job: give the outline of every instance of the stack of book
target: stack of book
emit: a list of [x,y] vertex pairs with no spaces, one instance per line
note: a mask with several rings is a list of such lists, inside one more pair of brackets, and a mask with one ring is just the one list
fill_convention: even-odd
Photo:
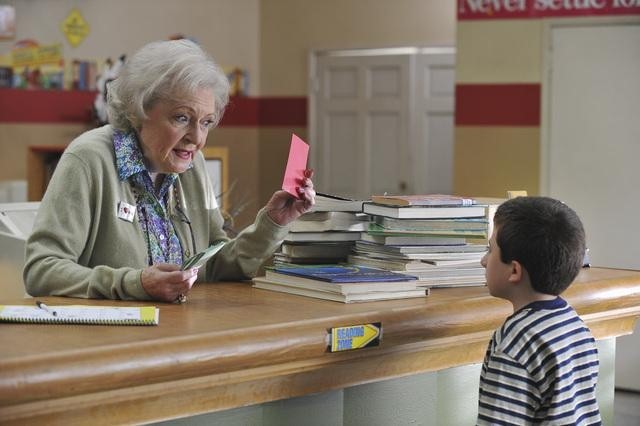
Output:
[[256,288],[269,290],[346,303],[395,299],[417,297],[425,297],[429,290],[418,285],[418,279],[414,276],[391,272],[386,270],[364,267],[344,265],[318,265],[316,266],[276,266],[267,269],[264,277],[257,277],[253,279]]
[[411,273],[419,278],[420,284],[429,287],[438,287],[472,285],[481,285],[485,283],[484,269],[479,262],[486,251],[486,240],[488,236],[489,221],[487,217],[487,206],[478,204],[472,199],[438,194],[425,195],[372,196],[371,203],[364,203],[363,211],[371,215],[372,219],[367,232],[362,234],[362,239],[356,243],[353,254],[348,257],[349,264],[383,268],[390,271]]
[[285,238],[280,250],[274,256],[274,264],[319,264],[345,262],[354,245],[355,241],[360,240],[362,232],[367,230],[369,220],[369,216],[362,213],[362,201],[358,201],[320,194],[316,198],[316,204],[310,212],[303,215],[291,224],[289,233]]

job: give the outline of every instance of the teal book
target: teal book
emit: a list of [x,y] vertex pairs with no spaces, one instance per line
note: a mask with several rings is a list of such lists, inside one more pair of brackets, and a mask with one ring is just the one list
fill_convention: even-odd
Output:
[[275,266],[270,269],[278,273],[287,275],[333,283],[352,283],[375,282],[397,282],[417,280],[417,277],[409,275],[374,268],[351,265],[319,265],[304,267],[298,266],[294,267],[284,266]]

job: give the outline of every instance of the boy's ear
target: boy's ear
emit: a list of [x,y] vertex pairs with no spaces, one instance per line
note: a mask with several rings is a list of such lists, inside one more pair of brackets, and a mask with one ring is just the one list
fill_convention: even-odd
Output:
[[518,261],[514,260],[510,263],[511,270],[508,279],[509,282],[513,283],[517,283],[521,281],[523,277],[523,267]]

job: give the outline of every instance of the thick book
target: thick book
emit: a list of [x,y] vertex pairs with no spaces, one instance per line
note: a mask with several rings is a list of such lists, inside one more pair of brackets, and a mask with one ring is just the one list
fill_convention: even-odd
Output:
[[280,274],[289,275],[297,277],[331,283],[354,283],[377,282],[398,282],[415,280],[415,277],[408,275],[396,273],[380,269],[345,265],[322,265],[315,267],[274,267],[270,270]]
[[290,224],[289,232],[312,232],[335,231],[366,231],[369,223],[369,216],[362,213],[331,211],[324,212],[312,212],[304,214]]
[[442,194],[428,194],[424,195],[373,195],[370,200],[375,203],[394,206],[468,206],[473,205],[477,202],[473,198]]
[[408,232],[428,231],[429,232],[451,232],[455,233],[463,231],[473,231],[486,233],[488,229],[488,220],[485,218],[464,218],[442,219],[399,219],[380,216],[375,216],[373,220],[375,224],[389,231]]
[[[272,283],[294,287],[297,287],[319,291],[342,294],[364,293],[384,291],[388,292],[395,291],[406,291],[415,289],[417,280],[416,276],[408,276],[404,281],[377,281],[355,282],[331,282],[279,273],[271,269],[266,269],[264,279]],[[276,269],[281,268],[277,265]],[[391,271],[383,271],[389,273]]]
[[255,288],[274,291],[296,295],[339,302],[345,303],[366,302],[380,301],[409,298],[424,297],[429,294],[429,289],[424,287],[416,287],[410,290],[396,291],[382,291],[358,293],[349,293],[345,294],[316,290],[308,288],[298,287],[275,283],[260,277],[253,278]]
[[303,257],[308,258],[312,257],[325,258],[345,258],[351,251],[355,242],[349,241],[344,242],[324,242],[309,244],[311,243],[283,243],[281,247],[281,252],[287,256],[296,257]]
[[451,245],[387,245],[371,242],[361,241],[357,241],[355,245],[356,251],[388,253],[418,253],[444,255],[450,257],[457,253],[461,256],[466,256],[475,257],[471,253],[478,253],[481,258],[487,250],[487,245],[475,244]]
[[289,232],[284,238],[284,242],[330,242],[351,241],[355,241],[359,240],[361,236],[361,232],[331,231],[326,231],[324,232]]
[[462,236],[455,236],[443,234],[402,232],[381,230],[374,223],[367,232],[362,234],[360,239],[364,241],[387,245],[462,245],[466,244],[466,238]]
[[356,200],[328,194],[321,193],[317,192],[314,205],[311,209],[312,212],[331,211],[356,212],[362,212],[364,200]]
[[77,305],[49,306],[42,304],[38,306],[18,305],[0,305],[0,322],[35,323],[66,324],[127,325],[157,325],[159,321],[159,308],[152,306],[122,307],[118,306],[99,306]]
[[426,265],[427,269],[432,266],[424,263],[419,260],[405,259],[383,259],[365,255],[353,254],[348,256],[347,260],[349,264],[384,269],[397,272],[413,274],[415,276],[420,277],[414,272],[424,270]]
[[384,205],[367,202],[363,203],[363,212],[372,215],[376,215],[404,219],[432,219],[455,218],[486,217],[486,206],[482,205],[464,206],[409,206],[403,207]]
[[284,264],[288,266],[291,264],[332,264],[344,262],[346,259],[346,255],[342,256],[312,257],[304,257],[290,256],[280,252],[275,252],[273,258],[273,263],[277,265],[282,265]]
[[[421,260],[425,261],[432,260],[461,260],[480,263],[482,256],[475,256],[471,253],[464,253],[459,256],[453,253],[434,253],[412,252],[406,252],[405,250],[396,252],[386,251],[370,251],[359,249],[355,249],[354,254],[358,255],[390,260]],[[388,247],[395,247],[393,246],[385,246]]]

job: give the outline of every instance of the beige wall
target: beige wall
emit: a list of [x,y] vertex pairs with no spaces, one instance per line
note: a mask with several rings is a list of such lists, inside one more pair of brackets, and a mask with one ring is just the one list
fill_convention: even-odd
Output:
[[455,2],[449,0],[265,0],[261,4],[261,29],[260,48],[261,88],[262,94],[268,96],[307,95],[308,56],[311,49],[371,48],[397,46],[455,46],[456,11]]
[[457,28],[457,48],[456,79],[457,83],[537,83],[541,82],[542,44],[542,21],[538,19],[524,20],[468,21],[459,22]]
[[[495,124],[480,126],[457,125],[455,132],[454,193],[499,197],[505,196],[505,189],[526,190],[532,195],[540,194],[540,169],[541,123],[533,125]],[[552,18],[532,19],[464,20],[457,23],[457,49],[456,84],[499,85],[538,84],[543,92],[544,74],[544,27]],[[570,24],[596,21],[600,18],[586,17],[554,18]],[[628,22],[635,18],[621,17],[606,17],[607,22]],[[481,110],[484,105],[478,104],[475,110]],[[540,98],[540,110],[544,106]]]

